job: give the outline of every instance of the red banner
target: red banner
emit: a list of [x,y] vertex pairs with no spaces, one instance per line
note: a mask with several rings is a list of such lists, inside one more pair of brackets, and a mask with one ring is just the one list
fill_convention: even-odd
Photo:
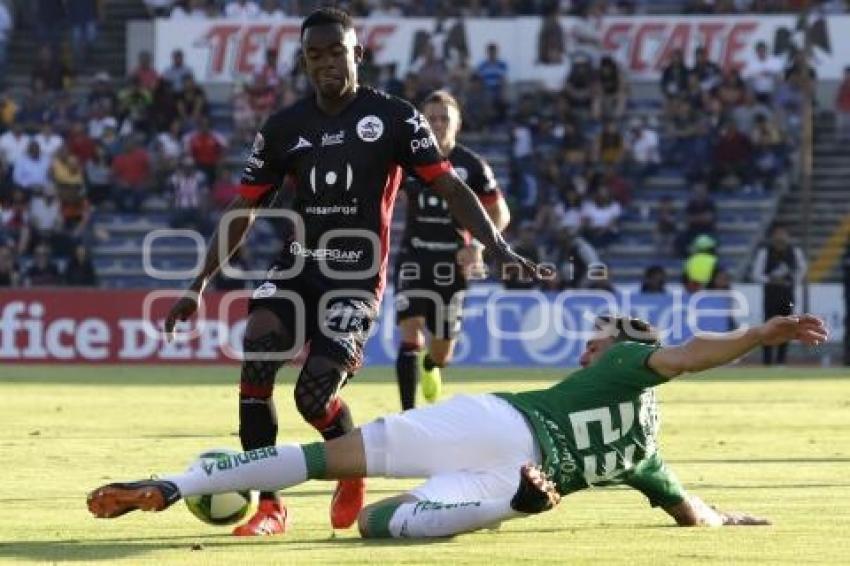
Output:
[[48,290],[16,290],[0,292],[0,361],[19,363],[61,362],[66,363],[218,363],[238,360],[245,324],[248,292],[206,293],[196,321],[184,326],[173,341],[166,341],[161,331],[166,313],[182,291],[116,291],[89,289],[52,289]]

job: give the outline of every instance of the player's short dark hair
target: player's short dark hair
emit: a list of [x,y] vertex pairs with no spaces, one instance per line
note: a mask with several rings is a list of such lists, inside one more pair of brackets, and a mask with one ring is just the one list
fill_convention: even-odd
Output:
[[594,324],[596,330],[608,332],[615,342],[629,341],[652,345],[660,345],[661,341],[658,331],[648,322],[638,318],[619,315],[612,315],[607,314],[598,316],[597,317]]
[[420,105],[424,108],[427,104],[437,103],[452,107],[454,107],[460,114],[461,110],[460,105],[455,97],[447,91],[442,89],[434,91],[427,96]]
[[342,9],[331,7],[323,7],[315,10],[308,15],[303,21],[301,26],[300,35],[302,38],[307,29],[325,25],[340,25],[346,32],[354,28],[354,22],[350,15]]

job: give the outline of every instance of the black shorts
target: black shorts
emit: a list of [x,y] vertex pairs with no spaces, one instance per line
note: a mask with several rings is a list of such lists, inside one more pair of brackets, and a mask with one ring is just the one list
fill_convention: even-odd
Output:
[[434,338],[451,340],[457,337],[461,329],[464,293],[467,288],[467,282],[456,262],[453,254],[400,254],[396,265],[395,276],[395,303],[397,323],[409,318],[424,317],[428,330]]
[[278,317],[288,335],[296,344],[290,351],[295,355],[303,344],[310,343],[310,354],[328,358],[339,364],[343,370],[353,374],[363,365],[364,348],[377,313],[377,300],[373,292],[345,288],[345,282],[332,280],[308,266],[297,275],[290,278],[275,278],[274,273],[279,264],[273,264],[265,281],[256,288],[249,303],[249,313],[258,308],[268,309]]

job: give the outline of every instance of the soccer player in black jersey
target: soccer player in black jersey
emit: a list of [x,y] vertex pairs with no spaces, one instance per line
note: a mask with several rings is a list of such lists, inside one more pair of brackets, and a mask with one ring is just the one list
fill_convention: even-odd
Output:
[[[267,207],[277,190],[294,190],[293,212],[297,215],[295,238],[287,243],[250,302],[240,383],[239,432],[244,450],[274,445],[278,427],[272,397],[275,376],[280,366],[297,352],[304,341],[311,347],[294,389],[297,411],[328,440],[353,430],[352,415],[338,393],[362,362],[363,347],[384,288],[390,219],[397,190],[405,171],[433,187],[445,200],[453,216],[480,241],[501,265],[517,266],[533,277],[538,267],[509,248],[475,196],[439,152],[427,121],[413,106],[399,99],[357,84],[357,66],[364,56],[349,15],[337,9],[323,8],[311,13],[301,25],[301,62],[316,93],[272,115],[257,135],[243,176],[241,189],[209,244],[203,269],[166,317],[165,332],[171,335],[178,320],[188,320],[196,311],[203,288],[240,245],[257,211]],[[257,514],[233,534],[251,536],[285,532],[288,516],[276,493],[263,493]],[[361,479],[340,480],[333,497],[330,516],[334,529],[351,527],[362,505],[365,487]]]
[[[411,179],[403,188],[407,196],[406,228],[395,270],[397,319],[402,334],[396,366],[402,409],[414,408],[420,372],[423,397],[432,403],[438,397],[441,387],[440,369],[450,362],[460,328],[463,293],[467,286],[467,275],[474,273],[482,264],[480,244],[469,241],[468,233],[454,221],[444,198],[432,188],[416,179]],[[509,224],[510,214],[490,166],[478,155],[456,140],[462,122],[459,105],[452,95],[444,91],[435,91],[421,104],[422,112],[431,126],[441,153],[448,158],[458,176],[465,181],[478,198],[497,229],[502,230]],[[424,345],[424,331],[426,327],[431,337],[427,353],[420,358]]]

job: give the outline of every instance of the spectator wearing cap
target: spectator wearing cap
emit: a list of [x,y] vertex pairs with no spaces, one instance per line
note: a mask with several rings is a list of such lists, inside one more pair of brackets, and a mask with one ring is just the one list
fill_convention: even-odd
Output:
[[90,108],[99,107],[104,109],[107,114],[113,116],[117,115],[118,105],[118,97],[112,85],[111,77],[107,71],[101,71],[95,74],[92,88],[87,97],[87,103]]
[[178,49],[172,52],[172,61],[171,66],[166,69],[162,74],[162,78],[169,83],[173,92],[178,94],[182,92],[185,84],[188,78],[194,79],[193,71],[185,65],[183,51]]
[[764,41],[760,41],[755,46],[754,53],[745,64],[743,76],[749,83],[758,101],[767,105],[771,104],[774,91],[782,79],[783,68],[780,60],[770,55],[767,45]]
[[706,234],[697,237],[693,242],[690,248],[690,254],[685,262],[683,270],[683,285],[688,292],[693,293],[706,288],[713,277],[718,263],[716,239]]

